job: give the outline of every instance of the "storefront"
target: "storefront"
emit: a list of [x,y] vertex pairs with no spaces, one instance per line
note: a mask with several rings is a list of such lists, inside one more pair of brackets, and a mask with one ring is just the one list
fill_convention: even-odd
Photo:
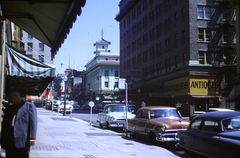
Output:
[[174,95],[174,99],[173,99],[176,107],[180,111],[183,116],[191,116],[194,112],[199,111],[206,111],[211,107],[219,107],[220,91],[220,80],[218,76],[187,76],[165,82],[164,83],[164,93],[170,94]]

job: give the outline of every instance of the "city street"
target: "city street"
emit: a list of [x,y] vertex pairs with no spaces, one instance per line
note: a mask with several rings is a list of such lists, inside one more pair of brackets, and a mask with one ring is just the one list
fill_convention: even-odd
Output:
[[[92,119],[91,123],[92,126],[98,128],[106,130],[109,130],[111,132],[116,132],[117,135],[121,135],[125,140],[126,133],[120,129],[112,129],[100,128],[97,121],[96,122],[97,118],[98,112],[93,112],[92,114],[92,118],[90,116],[90,110],[82,110],[78,109],[80,110],[73,110],[72,117],[75,118],[85,121],[85,122],[90,124],[90,119]],[[164,149],[166,149],[172,152],[177,155],[180,155],[181,157],[190,158],[190,156],[185,155],[185,152],[183,150],[177,149],[174,147],[174,144],[166,144],[168,145],[160,144],[159,142],[158,146]],[[153,145],[149,143],[148,140],[144,140],[137,138],[138,139],[128,138],[129,139],[133,142],[139,142],[145,144],[147,146],[151,146]],[[196,157],[196,155],[193,156]]]

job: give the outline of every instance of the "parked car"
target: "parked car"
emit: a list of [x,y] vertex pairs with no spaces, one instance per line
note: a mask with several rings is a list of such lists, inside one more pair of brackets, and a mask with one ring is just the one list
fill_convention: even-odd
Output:
[[82,110],[89,110],[90,109],[89,102],[85,102],[81,107]]
[[96,112],[102,112],[104,107],[102,103],[98,102],[94,104],[96,105],[93,106],[93,111]]
[[152,143],[156,143],[157,141],[162,142],[171,142],[178,141],[174,138],[179,130],[186,130],[189,124],[189,120],[184,120],[181,115],[177,109],[173,107],[161,106],[150,106],[148,107],[143,107],[139,109],[135,117],[131,119],[128,120],[128,129],[130,132],[132,137],[137,137],[135,136],[143,137],[149,139]]
[[[67,114],[67,112],[72,113],[73,107],[72,103],[71,105],[69,101],[66,101],[66,107],[65,108]],[[58,112],[63,113],[64,111],[64,101],[62,101],[58,108]]]
[[[125,124],[126,118],[126,105],[122,104],[106,104],[104,107],[103,112],[99,113],[97,117],[97,122],[99,122],[99,126],[101,127],[106,126],[107,128],[114,127],[121,127],[123,128]],[[135,115],[130,112],[130,109],[127,109],[127,119],[133,118]]]
[[178,134],[179,141],[176,146],[185,149],[186,152],[190,152],[189,151],[201,154],[209,157],[226,158],[232,158],[239,157],[236,155],[240,155],[240,112],[228,111],[224,111],[220,112],[209,112],[198,116],[193,119],[190,124],[188,129],[185,131],[179,131]]
[[61,101],[59,100],[54,100],[52,101],[53,107],[53,111],[58,111],[58,108],[61,103]]

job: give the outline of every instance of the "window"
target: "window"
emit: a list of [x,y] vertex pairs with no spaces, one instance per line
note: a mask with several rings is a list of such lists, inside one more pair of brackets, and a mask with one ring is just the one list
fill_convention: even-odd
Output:
[[201,126],[201,127],[200,131],[201,130],[212,132],[218,132],[219,130],[219,125],[217,121],[211,120],[204,120]]
[[175,56],[175,68],[179,67],[178,66],[178,56]]
[[105,87],[108,88],[109,87],[109,83],[107,82],[105,82]]
[[211,33],[210,29],[200,28],[198,30],[198,41],[209,42],[211,39]]
[[178,16],[177,11],[174,15],[174,26],[177,26]]
[[114,88],[118,88],[118,82],[115,82],[114,87]]
[[159,56],[162,54],[162,43],[160,42],[161,43],[157,44],[156,48],[157,46],[156,50],[157,48],[157,52],[156,55]]
[[33,43],[32,42],[28,42],[27,44],[28,48],[28,51],[32,51],[33,49]]
[[210,19],[211,12],[210,11],[210,7],[198,6],[198,18],[205,19]]
[[206,52],[200,51],[199,54],[199,64],[212,64],[212,54],[208,52]]
[[160,5],[156,7],[156,16],[157,18],[161,16],[162,14],[162,4],[160,4]]
[[106,70],[105,72],[105,76],[109,76],[109,71]]
[[186,63],[186,53],[184,53],[186,52],[182,53],[182,60],[184,66]]
[[28,38],[32,39],[34,37],[32,35],[28,34]]
[[115,77],[119,77],[119,72],[117,71],[115,71]]
[[197,130],[198,130],[201,124],[202,120],[203,119],[199,119],[195,120],[195,121],[191,123],[190,128],[190,129]]
[[184,22],[185,18],[185,8],[182,8],[182,19]]
[[39,55],[39,61],[44,62],[44,55]]
[[178,34],[175,34],[174,37],[174,46],[177,47],[178,45]]
[[44,44],[43,43],[39,43],[39,51],[44,51]]

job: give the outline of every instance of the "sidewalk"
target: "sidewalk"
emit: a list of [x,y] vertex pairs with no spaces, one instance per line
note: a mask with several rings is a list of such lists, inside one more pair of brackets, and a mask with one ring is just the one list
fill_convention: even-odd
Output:
[[110,157],[122,157],[126,158],[137,157],[155,157],[168,158],[179,157],[179,156],[166,149],[156,146],[130,139],[125,139],[125,133],[119,133],[111,130],[94,127],[88,123],[68,116],[63,116],[60,114],[41,108],[37,108],[38,116],[38,126],[37,137],[35,146],[31,146],[30,157],[33,158],[51,157],[72,158],[82,157],[85,158],[94,158],[99,157],[103,158]]

